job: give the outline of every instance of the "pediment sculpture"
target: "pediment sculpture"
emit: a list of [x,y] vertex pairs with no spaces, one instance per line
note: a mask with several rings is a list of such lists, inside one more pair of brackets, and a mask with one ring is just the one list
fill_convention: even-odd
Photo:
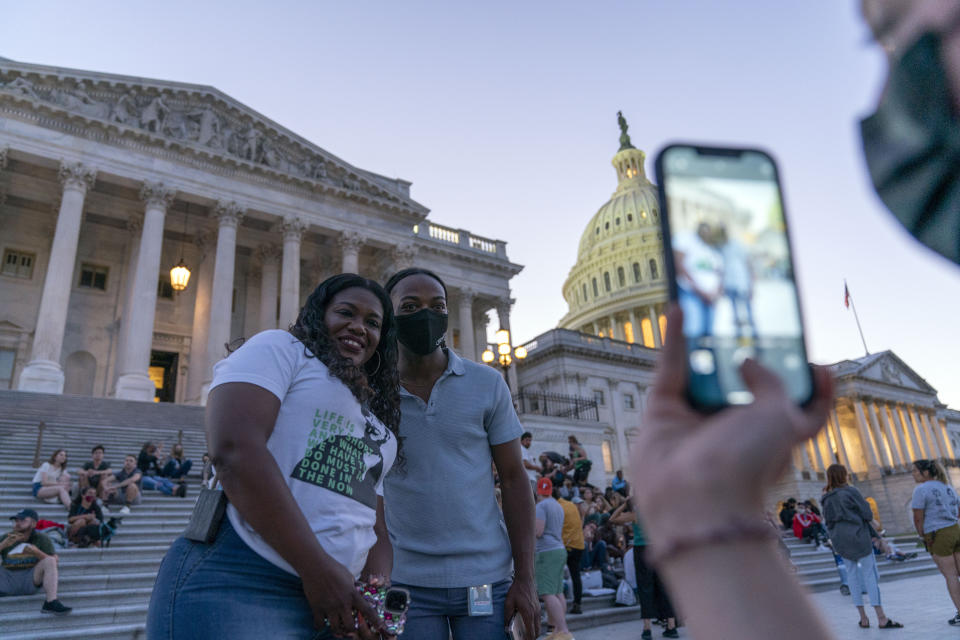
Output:
[[117,85],[92,89],[87,81],[59,78],[54,85],[46,80],[34,82],[0,70],[0,92],[26,97],[38,102],[52,104],[72,113],[203,147],[215,153],[230,156],[300,178],[355,192],[364,192],[381,199],[406,206],[410,204],[403,198],[314,151],[281,140],[260,122],[239,110],[213,105],[201,95],[149,87],[125,88]]

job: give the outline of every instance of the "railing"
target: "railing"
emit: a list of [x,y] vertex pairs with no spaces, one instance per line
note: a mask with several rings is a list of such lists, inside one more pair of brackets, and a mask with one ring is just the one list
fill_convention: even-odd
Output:
[[460,244],[460,233],[456,230],[431,223],[429,225],[429,236],[434,239],[453,244]]
[[458,246],[469,250],[478,251],[506,259],[505,242],[486,238],[475,235],[464,229],[454,229],[430,222],[425,221],[413,227],[413,233],[418,236],[427,238],[447,244]]
[[590,421],[599,421],[599,415],[597,401],[589,398],[544,392],[539,393],[523,391],[513,397],[519,414],[533,414]]

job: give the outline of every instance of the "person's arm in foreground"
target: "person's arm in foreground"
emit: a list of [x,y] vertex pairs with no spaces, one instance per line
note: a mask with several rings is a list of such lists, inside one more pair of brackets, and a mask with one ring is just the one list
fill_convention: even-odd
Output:
[[535,524],[533,499],[529,481],[523,466],[519,438],[490,447],[501,483],[504,520],[510,541],[514,563],[513,583],[508,592],[505,603],[505,621],[508,625],[515,612],[521,615],[528,637],[535,638],[539,636],[539,605],[534,576],[534,554]]
[[224,490],[230,501],[252,528],[298,572],[318,629],[327,619],[334,634],[345,635],[354,633],[354,610],[358,611],[370,625],[385,633],[385,626],[371,606],[363,600],[354,587],[354,576],[323,549],[287,486],[283,474],[266,445],[279,413],[280,401],[274,394],[261,387],[249,383],[233,382],[213,388],[209,396],[206,415],[210,451]]
[[[781,640],[808,640],[833,638],[802,588],[780,560],[773,540],[761,542],[755,537],[710,536],[724,526],[734,527],[748,516],[761,523],[765,488],[774,484],[787,466],[793,446],[815,435],[824,423],[832,400],[833,383],[826,369],[814,368],[815,396],[806,408],[799,408],[788,399],[776,375],[750,360],[740,370],[755,399],[753,404],[706,415],[694,411],[685,399],[686,357],[681,311],[674,306],[668,313],[668,331],[648,409],[632,458],[632,481],[637,508],[656,559],[658,550],[669,550],[680,541],[698,541],[662,558],[657,565],[694,638],[777,638]],[[804,625],[790,625],[788,620],[805,620]]]
[[393,553],[385,520],[385,510],[382,496],[377,496],[376,522],[374,528],[376,536],[376,542],[368,553],[366,562],[360,576],[361,581],[369,582],[373,584],[389,584],[393,565]]

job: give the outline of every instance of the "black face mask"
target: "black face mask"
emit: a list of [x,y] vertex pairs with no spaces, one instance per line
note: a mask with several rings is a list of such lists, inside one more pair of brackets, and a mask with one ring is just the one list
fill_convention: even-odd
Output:
[[923,243],[951,260],[960,263],[960,123],[955,113],[942,57],[940,36],[931,32],[923,35],[891,66],[888,88],[875,113],[861,122],[861,130],[865,155],[873,183],[880,198],[910,233]]
[[448,324],[448,316],[427,308],[423,308],[415,313],[395,316],[397,327],[397,337],[399,342],[417,355],[425,356],[436,350],[440,345],[447,330]]

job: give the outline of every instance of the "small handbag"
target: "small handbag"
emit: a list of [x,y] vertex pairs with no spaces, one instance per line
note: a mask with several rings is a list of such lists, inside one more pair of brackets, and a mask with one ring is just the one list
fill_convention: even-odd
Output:
[[218,483],[214,489],[204,486],[201,490],[187,526],[183,534],[186,539],[206,544],[212,543],[216,537],[221,522],[224,516],[227,503],[227,497]]

